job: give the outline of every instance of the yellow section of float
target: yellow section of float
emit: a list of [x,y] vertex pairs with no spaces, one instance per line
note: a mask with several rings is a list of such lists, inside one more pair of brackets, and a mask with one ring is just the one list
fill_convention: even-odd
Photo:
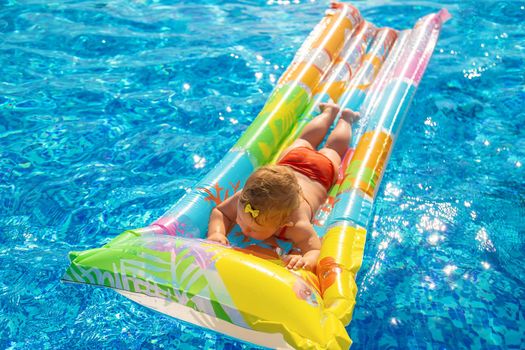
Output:
[[[228,254],[219,258],[216,263],[217,269],[227,290],[238,310],[250,310],[241,313],[249,327],[254,330],[269,333],[281,333],[286,341],[295,348],[308,349],[321,349],[348,348],[351,342],[344,326],[334,314],[325,310],[323,300],[319,292],[313,288],[311,284],[307,284],[301,275],[307,274],[310,280],[317,280],[316,276],[310,272],[303,271],[291,273],[283,267],[250,255],[242,254]],[[309,337],[305,339],[304,335],[308,333]]]

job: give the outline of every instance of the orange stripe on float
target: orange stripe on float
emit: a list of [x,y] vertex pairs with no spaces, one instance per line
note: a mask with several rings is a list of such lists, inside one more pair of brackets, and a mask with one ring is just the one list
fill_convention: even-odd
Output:
[[[364,133],[358,144],[354,153],[353,160],[357,160],[362,161],[361,168],[369,168],[380,176],[383,172],[385,165],[387,159],[393,143],[393,140],[391,136],[385,132],[381,131],[378,132],[374,131]],[[361,176],[357,176],[358,179]]]

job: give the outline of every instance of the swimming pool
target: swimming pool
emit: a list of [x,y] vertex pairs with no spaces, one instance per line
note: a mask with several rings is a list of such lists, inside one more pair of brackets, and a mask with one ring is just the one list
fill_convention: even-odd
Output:
[[[0,7],[0,153],[0,270],[1,348],[168,348],[251,349],[256,347],[159,315],[124,299],[112,291],[58,283],[67,263],[67,251],[87,249],[107,242],[127,227],[143,227],[159,216],[218,161],[258,113],[277,79],[287,66],[299,45],[322,15],[327,3],[304,1],[232,2],[206,1],[199,5],[153,1],[127,2],[27,2],[23,5],[8,1]],[[398,28],[411,27],[416,18],[446,6],[454,17],[444,28],[396,145],[377,199],[362,268],[357,281],[360,290],[350,332],[355,348],[520,348],[525,341],[524,284],[525,270],[520,261],[525,255],[525,192],[523,163],[525,158],[524,101],[525,2],[406,2],[402,4],[368,1],[354,3],[369,21]]]

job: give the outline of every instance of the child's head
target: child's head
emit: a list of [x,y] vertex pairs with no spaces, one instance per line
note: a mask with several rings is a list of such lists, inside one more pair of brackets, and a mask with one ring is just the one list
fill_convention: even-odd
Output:
[[286,225],[289,221],[289,217],[292,212],[299,207],[300,203],[301,189],[293,172],[288,167],[276,165],[272,165],[259,168],[249,177],[239,199],[237,222],[245,234],[257,239],[264,239],[268,238],[272,235],[282,226]]

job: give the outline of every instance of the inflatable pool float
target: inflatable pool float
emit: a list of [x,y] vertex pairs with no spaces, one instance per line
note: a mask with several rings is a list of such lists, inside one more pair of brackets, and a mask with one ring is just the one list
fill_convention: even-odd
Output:
[[[345,328],[350,323],[357,291],[355,277],[361,265],[368,224],[376,194],[397,134],[436,44],[442,23],[450,17],[446,10],[420,18],[412,29],[400,31],[389,28],[378,28],[363,19],[359,11],[349,4],[333,3],[325,16],[308,37],[283,75],[258,116],[234,146],[213,169],[175,204],[167,213],[147,227],[127,230],[102,247],[68,254],[71,262],[63,277],[63,281],[103,286],[114,289],[131,300],[170,316],[256,344],[272,348],[331,349],[348,349],[352,343]],[[291,247],[280,241],[278,249],[247,238],[236,227],[228,236],[231,246],[206,241],[208,219],[212,208],[241,188],[254,169],[274,161],[277,154],[294,140],[316,111],[319,103],[330,100],[361,112],[362,118],[354,128],[354,137],[339,171],[338,180],[329,193],[328,199],[316,214],[314,225],[323,243],[315,274],[305,270],[287,270],[279,257]]]

